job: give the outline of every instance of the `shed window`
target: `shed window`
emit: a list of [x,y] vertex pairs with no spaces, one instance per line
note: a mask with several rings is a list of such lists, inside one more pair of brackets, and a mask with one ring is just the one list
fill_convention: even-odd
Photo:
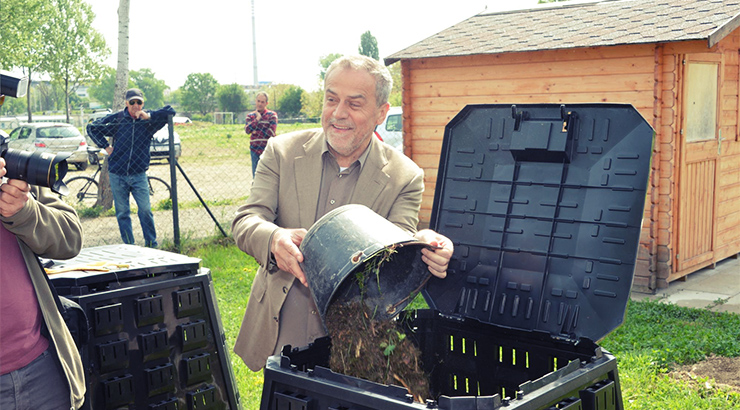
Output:
[[716,139],[717,114],[718,76],[718,64],[701,62],[690,62],[688,66],[686,119],[685,136],[687,142]]

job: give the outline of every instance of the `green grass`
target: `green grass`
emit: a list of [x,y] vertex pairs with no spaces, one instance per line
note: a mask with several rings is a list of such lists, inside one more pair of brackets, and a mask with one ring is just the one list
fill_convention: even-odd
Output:
[[[598,344],[617,356],[623,398],[626,410],[725,409],[740,408],[740,393],[714,387],[704,379],[689,382],[676,380],[668,373],[675,365],[696,362],[711,354],[730,357],[740,356],[740,315],[679,307],[653,301],[629,302],[625,323]],[[231,240],[220,240],[221,244],[193,245],[182,252],[203,259],[202,265],[211,270],[229,348],[233,346],[246,306],[250,287],[258,266],[253,259],[236,248]],[[238,356],[231,352],[232,365],[244,410],[257,410],[260,404],[263,373],[249,371]],[[424,300],[417,298],[409,307],[420,308],[425,306]]]

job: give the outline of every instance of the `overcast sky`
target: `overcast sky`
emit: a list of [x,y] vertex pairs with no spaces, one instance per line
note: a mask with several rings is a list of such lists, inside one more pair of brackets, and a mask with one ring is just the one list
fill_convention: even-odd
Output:
[[[317,89],[320,58],[331,53],[357,54],[362,33],[369,30],[377,40],[381,59],[388,56],[485,10],[492,11],[534,7],[538,0],[378,0],[362,2],[346,0],[130,0],[130,70],[149,68],[173,90],[181,87],[190,73],[211,73],[220,84],[253,84],[253,69],[252,3],[254,2],[258,81],[299,85],[307,90]],[[87,0],[96,16],[94,26],[104,36],[111,51],[107,64],[116,68],[118,0]]]

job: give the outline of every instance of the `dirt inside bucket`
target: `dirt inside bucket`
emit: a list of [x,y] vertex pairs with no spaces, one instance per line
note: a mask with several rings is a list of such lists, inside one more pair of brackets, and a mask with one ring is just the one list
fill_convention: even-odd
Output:
[[429,397],[429,388],[428,375],[422,370],[421,352],[412,341],[408,339],[395,320],[376,320],[372,318],[372,313],[363,303],[355,302],[347,304],[332,304],[327,311],[326,323],[332,342],[330,368],[335,372],[383,384],[392,384],[405,387],[416,401],[422,402]]

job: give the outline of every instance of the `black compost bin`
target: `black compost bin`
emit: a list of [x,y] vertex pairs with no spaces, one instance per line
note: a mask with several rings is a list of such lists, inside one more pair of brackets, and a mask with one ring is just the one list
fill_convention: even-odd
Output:
[[623,322],[634,273],[650,167],[654,131],[632,106],[619,104],[523,105],[500,105],[467,105],[445,128],[430,226],[453,241],[455,249],[446,280],[431,278],[423,294],[431,309],[401,314],[400,319],[421,350],[424,369],[429,373],[432,396],[426,404],[412,403],[403,387],[386,386],[332,372],[325,367],[330,339],[319,339],[311,345],[267,359],[261,409],[438,409],[461,410],[530,409],[567,409],[600,410],[623,409],[616,358],[596,343]]
[[[210,271],[200,267],[200,260],[174,253],[131,245],[110,245],[83,249],[73,260],[54,261],[53,269],[80,269],[52,275],[51,280],[59,294],[75,301],[85,310],[89,321],[89,341],[81,351],[87,387],[83,409],[150,409],[167,410],[190,409],[239,409],[239,395],[236,389]],[[111,270],[97,271],[101,264]]]

